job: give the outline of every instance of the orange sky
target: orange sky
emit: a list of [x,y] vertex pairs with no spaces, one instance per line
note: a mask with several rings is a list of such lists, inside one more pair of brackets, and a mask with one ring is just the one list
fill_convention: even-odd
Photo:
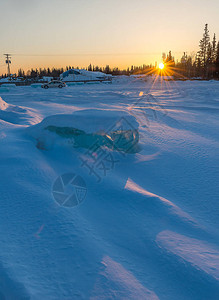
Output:
[[139,65],[153,63],[161,60],[162,53],[171,50],[175,58],[180,58],[184,50],[190,53],[197,50],[203,32],[204,24],[208,22],[211,35],[215,32],[219,38],[219,22],[218,18],[219,0],[190,0],[168,1],[158,0],[154,1],[144,0],[113,0],[109,1],[99,0],[40,0],[36,1],[28,0],[0,0],[0,25],[2,29],[1,33],[0,56],[0,74],[6,72],[3,53],[13,53],[11,70],[16,73],[18,68],[28,69],[32,67],[64,67],[68,65],[83,67],[92,64],[102,66],[108,64],[113,67],[125,68],[132,65]]

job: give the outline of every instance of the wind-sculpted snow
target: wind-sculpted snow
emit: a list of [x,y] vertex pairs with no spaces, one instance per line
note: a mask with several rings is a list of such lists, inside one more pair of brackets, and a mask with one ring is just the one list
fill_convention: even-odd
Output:
[[0,99],[0,120],[13,124],[34,124],[38,122],[40,120],[34,111],[30,109],[26,109],[26,108],[9,104],[2,100],[1,96]]
[[194,224],[195,226],[196,222],[196,221],[191,218],[188,214],[184,212],[178,207],[173,203],[167,199],[164,198],[154,194],[142,188],[135,183],[129,178],[128,179],[125,188],[128,190],[138,193],[139,193],[154,201],[159,201],[165,208],[165,206],[169,209],[169,213],[175,215],[176,215],[181,219],[186,219],[187,222],[190,222]]
[[3,100],[0,96],[0,110],[4,110],[8,108],[8,104],[4,101]]
[[159,246],[188,262],[195,268],[204,272],[218,281],[219,279],[219,249],[216,249],[206,242],[201,241],[196,239],[181,235],[174,232],[168,231],[163,232],[159,233],[156,240]]
[[[117,77],[111,85],[101,84],[68,86],[64,89],[54,89],[44,90],[40,88],[26,87],[0,88],[0,205],[0,299],[113,299],[208,300],[217,300],[219,293],[219,217],[218,155],[219,143],[219,83],[214,81],[180,82],[156,83],[153,87],[150,78],[131,77]],[[127,147],[133,150],[133,143],[136,151],[127,151]]]
[[[103,258],[102,263],[101,269],[96,279],[94,290],[90,298],[94,300],[101,299],[105,300],[110,299],[135,299],[160,300],[154,292],[149,290],[140,283],[130,272],[123,268],[123,266],[112,260],[110,257],[107,256]],[[106,296],[105,290],[108,289],[109,283],[112,289]]]

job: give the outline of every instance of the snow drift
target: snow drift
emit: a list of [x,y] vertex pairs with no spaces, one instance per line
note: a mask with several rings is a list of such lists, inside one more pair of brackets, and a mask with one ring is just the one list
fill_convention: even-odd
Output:
[[60,141],[60,137],[63,139],[68,139],[74,147],[79,147],[88,148],[93,145],[104,146],[112,150],[115,150],[127,152],[133,152],[137,151],[137,145],[139,140],[138,123],[135,118],[135,117],[124,111],[95,110],[92,109],[88,110],[82,110],[76,111],[72,114],[55,115],[47,117],[40,123],[27,129],[28,133],[37,140],[37,147],[43,149],[48,149],[48,145],[54,144]]
[[6,103],[0,96],[0,120],[2,120],[8,123],[15,124],[23,124],[32,125],[38,123],[40,119],[34,111],[35,110],[25,108],[25,107],[10,104]]

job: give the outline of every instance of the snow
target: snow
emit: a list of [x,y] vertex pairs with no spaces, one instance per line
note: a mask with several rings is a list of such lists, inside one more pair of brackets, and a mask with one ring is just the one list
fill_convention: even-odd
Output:
[[29,129],[29,131],[38,131],[44,129],[49,126],[64,127],[71,127],[91,133],[108,132],[114,130],[117,128],[121,128],[124,130],[133,130],[138,129],[139,125],[135,118],[126,111],[114,110],[108,110],[104,109],[100,110],[96,109],[90,109],[86,110],[81,110],[75,111],[71,114],[58,114],[46,117],[42,122]]
[[[116,78],[112,84],[74,85],[61,89],[48,89],[27,87],[0,88],[0,184],[1,198],[0,221],[0,299],[107,299],[216,300],[219,294],[219,207],[218,164],[219,132],[219,85],[217,81],[156,82],[153,86],[152,78],[145,78],[121,76]],[[138,150],[130,153],[103,144],[98,148],[93,149],[94,138],[109,135],[110,139],[116,131],[122,138],[126,131],[139,134]],[[73,186],[79,201],[70,207],[60,204],[54,197],[54,186],[58,193],[57,181],[64,191],[60,197],[73,191]],[[81,131],[92,138],[84,148],[80,143],[74,148],[75,139]],[[97,162],[100,157],[105,158],[106,170],[101,164],[92,169],[87,164]],[[82,178],[85,184],[81,184],[79,179],[72,184],[71,178]],[[64,181],[68,176],[71,186]]]
[[5,88],[3,87],[8,88],[15,88],[16,86],[16,84],[10,83],[3,83],[5,84],[1,84],[1,87]]
[[0,110],[2,110],[2,111],[8,108],[8,105],[5,101],[4,102],[0,96]]
[[3,120],[9,123],[16,124],[34,124],[34,123],[39,121],[37,114],[31,109],[26,108],[24,107],[13,105],[14,104],[9,104],[2,100],[1,96],[0,99],[0,120]]
[[219,281],[219,249],[214,249],[209,243],[198,240],[181,235],[174,232],[169,231],[165,231],[158,234],[157,238],[157,242],[161,247],[174,254],[178,257],[183,259],[185,261],[189,262],[193,267],[203,271],[205,273]]
[[92,109],[88,110],[82,110],[76,111],[71,114],[59,114],[47,117],[40,123],[27,129],[28,134],[35,138],[38,142],[38,147],[45,149],[52,143],[58,143],[61,137],[66,139],[71,137],[71,143],[76,147],[83,147],[88,148],[98,143],[99,146],[105,146],[111,149],[115,149],[125,151],[133,150],[136,146],[139,140],[138,123],[134,117],[125,111],[111,110],[105,110]]

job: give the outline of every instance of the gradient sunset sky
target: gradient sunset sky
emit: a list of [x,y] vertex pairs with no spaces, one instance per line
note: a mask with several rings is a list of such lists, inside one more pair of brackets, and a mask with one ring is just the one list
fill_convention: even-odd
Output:
[[166,1],[158,0],[67,0],[0,0],[0,74],[6,72],[3,53],[14,53],[12,61],[12,72],[16,72],[20,67],[26,70],[32,67],[63,67],[70,65],[83,67],[90,63],[95,65],[104,66],[108,64],[112,66],[127,67],[131,65],[139,65],[160,61],[162,53],[171,50],[176,59],[182,56],[183,51],[187,51],[189,55],[193,51],[197,51],[199,42],[202,36],[205,22],[209,24],[211,39],[215,31],[219,40],[219,0],[186,0],[182,1],[170,0]]

